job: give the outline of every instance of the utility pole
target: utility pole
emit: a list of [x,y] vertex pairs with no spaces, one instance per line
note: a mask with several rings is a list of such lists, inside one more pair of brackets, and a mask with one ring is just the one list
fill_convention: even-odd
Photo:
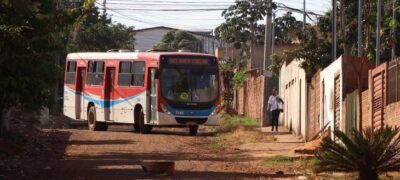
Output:
[[381,24],[381,0],[378,0],[377,3],[377,20],[376,37],[376,66],[380,65],[380,44],[381,36],[380,38]]
[[271,73],[268,73],[267,68],[269,66],[272,49],[271,50],[272,44],[272,14],[272,0],[267,0],[268,7],[267,8],[266,17],[265,34],[264,47],[264,51],[263,74],[264,78],[263,79],[264,82],[263,95],[261,107],[262,113],[261,125],[262,127],[270,124],[271,123],[266,121],[269,116],[267,111],[268,93],[270,88],[269,85],[269,80],[271,76]]
[[272,33],[271,38],[272,36],[271,42],[272,40],[271,47],[271,54],[274,54],[275,40],[275,20],[276,14],[274,11],[272,15],[273,16],[272,19],[273,20],[272,25]]
[[332,48],[332,62],[336,60],[337,54],[336,56],[337,44],[336,30],[337,22],[336,18],[337,14],[337,4],[336,0],[332,0],[332,12],[333,10],[332,17]]
[[363,4],[362,0],[358,0],[358,56],[361,57],[363,56],[363,52],[362,35],[362,12],[363,10],[362,5],[363,7],[362,2]]
[[[392,49],[391,60],[394,60],[396,57],[396,31],[397,25],[396,25],[392,27]],[[394,20],[398,19],[396,17],[396,9],[397,3],[396,5],[397,0],[393,0],[393,8],[392,6],[393,12],[393,20]]]
[[303,35],[305,35],[306,23],[306,0],[303,0]]

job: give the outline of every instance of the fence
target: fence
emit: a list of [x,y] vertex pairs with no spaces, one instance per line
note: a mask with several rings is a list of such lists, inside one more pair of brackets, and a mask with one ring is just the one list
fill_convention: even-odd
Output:
[[398,101],[400,101],[400,59],[396,59],[398,60],[390,61],[388,64],[388,80],[387,89],[387,103],[388,105],[394,103]]

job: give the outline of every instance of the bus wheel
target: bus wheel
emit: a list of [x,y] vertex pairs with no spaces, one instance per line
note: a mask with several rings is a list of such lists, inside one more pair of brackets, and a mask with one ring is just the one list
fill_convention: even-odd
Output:
[[135,133],[136,132],[140,132],[140,130],[139,123],[137,122],[135,122],[133,126],[134,128]]
[[198,131],[198,126],[196,125],[192,126],[189,126],[189,134],[193,136],[197,135]]
[[94,131],[105,131],[109,128],[108,127],[107,123],[103,122],[98,122],[96,119],[96,113],[94,105],[89,108],[88,117],[88,122],[89,130]]
[[154,126],[148,125],[145,124],[143,109],[141,109],[138,118],[139,116],[139,125],[140,133],[146,134],[151,132],[153,127]]

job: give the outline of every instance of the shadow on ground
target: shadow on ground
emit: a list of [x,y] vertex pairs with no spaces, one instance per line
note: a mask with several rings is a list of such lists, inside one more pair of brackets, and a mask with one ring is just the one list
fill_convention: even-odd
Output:
[[233,170],[214,170],[202,171],[201,169],[185,170],[178,170],[184,167],[176,167],[176,173],[171,177],[162,175],[150,174],[145,173],[141,168],[141,160],[172,160],[177,162],[175,166],[185,164],[181,161],[196,163],[203,163],[200,161],[208,161],[208,163],[219,163],[228,162],[226,158],[217,158],[197,157],[192,154],[186,153],[108,153],[100,155],[69,157],[60,161],[59,166],[56,166],[51,178],[58,179],[140,179],[148,179],[171,178],[175,178],[180,179],[185,178],[196,179],[219,179],[232,178],[236,179],[247,178],[276,178],[295,177],[297,174],[291,174],[279,175],[267,173],[238,172]]

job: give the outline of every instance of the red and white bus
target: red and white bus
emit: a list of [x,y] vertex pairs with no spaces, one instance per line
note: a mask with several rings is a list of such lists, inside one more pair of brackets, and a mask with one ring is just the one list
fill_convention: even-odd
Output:
[[107,130],[108,125],[116,123],[133,124],[136,131],[143,133],[149,133],[153,126],[172,126],[189,127],[190,135],[197,135],[198,125],[218,125],[221,100],[221,84],[216,56],[198,53],[180,52],[108,52],[105,53],[72,53],[67,55],[64,85],[64,100],[63,113],[68,117],[78,120],[88,120],[89,130],[98,131],[103,131]]

